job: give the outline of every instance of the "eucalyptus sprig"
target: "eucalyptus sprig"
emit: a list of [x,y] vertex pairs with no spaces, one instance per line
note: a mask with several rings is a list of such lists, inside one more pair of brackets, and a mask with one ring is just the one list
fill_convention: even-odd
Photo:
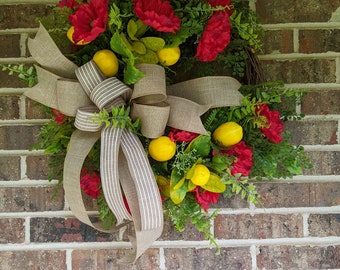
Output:
[[99,113],[95,113],[95,114],[91,119],[93,122],[98,124],[99,126],[103,124],[107,127],[111,126],[113,128],[117,128],[125,129],[125,128],[136,133],[138,133],[140,129],[140,120],[138,119],[137,118],[134,122],[130,117],[130,107],[125,107],[124,105],[119,107],[111,106],[111,112],[109,113],[106,109],[102,109]]

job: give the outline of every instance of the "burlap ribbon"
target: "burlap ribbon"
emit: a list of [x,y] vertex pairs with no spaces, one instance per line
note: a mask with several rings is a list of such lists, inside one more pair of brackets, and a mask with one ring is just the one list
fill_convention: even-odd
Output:
[[[237,91],[240,86],[238,81],[230,77],[206,77],[192,80],[166,87],[164,70],[161,66],[144,64],[138,67],[146,76],[135,84],[133,91],[116,78],[105,78],[92,61],[78,68],[75,64],[64,57],[55,44],[44,27],[40,26],[35,38],[29,40],[28,47],[33,57],[43,68],[36,66],[39,84],[24,92],[26,96],[50,107],[56,109],[69,116],[76,116],[75,125],[77,129],[72,135],[68,152],[64,162],[64,176],[63,183],[66,197],[71,209],[77,218],[87,224],[100,230],[104,231],[100,223],[92,223],[82,200],[79,182],[81,168],[86,157],[97,140],[101,138],[101,179],[104,194],[110,208],[117,218],[117,224],[113,230],[125,225],[132,220],[134,224],[136,235],[136,240],[132,242],[134,248],[132,254],[127,261],[133,261],[137,258],[160,236],[163,226],[163,214],[159,191],[142,145],[137,137],[131,132],[117,128],[102,128],[88,119],[100,109],[123,105],[131,97],[132,111],[131,116],[140,118],[142,123],[142,132],[144,136],[154,138],[162,135],[166,125],[176,128],[202,134],[207,134],[200,120],[200,116],[210,108],[221,106],[232,106],[241,104],[242,95]],[[126,196],[132,215],[126,210],[123,200],[123,192]]]

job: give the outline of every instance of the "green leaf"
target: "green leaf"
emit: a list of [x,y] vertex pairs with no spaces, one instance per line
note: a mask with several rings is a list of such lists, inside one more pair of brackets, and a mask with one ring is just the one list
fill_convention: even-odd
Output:
[[148,26],[143,23],[139,18],[136,22],[137,26],[137,31],[135,35],[135,36],[139,38],[140,37],[147,31],[148,27]]
[[143,73],[134,66],[133,64],[129,63],[128,62],[126,69],[124,73],[124,82],[127,84],[134,84],[139,81],[139,80],[145,76],[145,74]]
[[222,182],[221,177],[220,177],[216,174],[215,173],[211,173],[208,182],[207,181],[206,185],[202,186],[202,188],[211,192],[219,193],[223,193],[226,189],[226,185]]
[[143,42],[146,47],[147,48],[155,52],[156,52],[161,49],[165,46],[165,42],[164,39],[157,37],[143,37],[145,38],[141,38],[141,42]]
[[187,151],[190,151],[195,150],[197,154],[201,157],[205,157],[209,155],[211,149],[210,147],[211,137],[207,135],[201,135],[191,141],[187,149]]
[[133,49],[136,53],[144,55],[145,53],[146,55],[146,48],[142,42],[140,41],[134,41],[132,44]]
[[141,55],[138,55],[138,56],[136,60],[137,63],[143,63],[156,64],[160,61],[159,60],[156,53],[148,49],[147,49],[145,54]]
[[138,40],[138,39],[135,35],[137,32],[138,27],[136,23],[133,19],[130,19],[127,26],[127,30],[128,36],[129,36],[131,40]]

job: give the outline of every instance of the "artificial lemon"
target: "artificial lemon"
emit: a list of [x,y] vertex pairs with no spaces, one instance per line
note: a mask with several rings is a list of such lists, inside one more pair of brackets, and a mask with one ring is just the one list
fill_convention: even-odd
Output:
[[85,42],[82,40],[81,40],[76,43],[74,42],[73,37],[74,30],[74,26],[72,26],[68,29],[67,34],[67,36],[69,40],[73,43],[77,45],[85,45],[89,43],[90,42]]
[[213,135],[213,139],[219,144],[225,147],[231,146],[241,141],[243,136],[243,128],[238,124],[234,122],[226,122],[218,127],[214,132]]
[[107,49],[103,49],[96,52],[93,57],[93,61],[95,62],[98,67],[106,77],[112,77],[117,74],[119,66],[119,64],[118,60],[116,56],[112,51]]
[[197,164],[194,169],[193,176],[192,174],[191,181],[192,183],[198,186],[204,186],[208,181],[210,177],[210,172],[208,168],[205,165],[201,164]]
[[176,64],[180,57],[180,49],[177,45],[177,47],[173,47],[163,48],[157,51],[157,55],[160,62],[161,63],[166,66],[170,66]]
[[150,156],[155,160],[161,162],[163,162],[169,160],[175,155],[176,151],[176,144],[169,137],[165,136],[161,136],[161,137],[151,140],[151,141],[148,148]]

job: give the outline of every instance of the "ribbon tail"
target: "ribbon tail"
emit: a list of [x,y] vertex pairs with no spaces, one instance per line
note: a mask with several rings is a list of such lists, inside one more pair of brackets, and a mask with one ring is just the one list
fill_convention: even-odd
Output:
[[30,52],[33,57],[40,65],[54,73],[62,77],[70,78],[75,79],[75,72],[77,65],[72,62],[65,57],[61,52],[50,36],[46,29],[45,29],[41,23],[38,31],[34,39],[28,39],[28,47]]
[[70,145],[68,152],[66,156],[64,164],[63,183],[66,199],[69,205],[71,210],[78,219],[82,222],[92,227],[104,232],[113,232],[104,229],[100,223],[92,223],[88,215],[83,201],[82,196],[80,185],[80,172],[85,159],[91,149],[95,143],[100,137],[100,132],[86,132],[78,130],[75,130],[71,136]]
[[133,252],[125,259],[131,261],[135,261],[145,250],[149,248],[156,239],[161,235],[163,228],[163,212],[160,194],[150,166],[142,145],[136,135],[129,131],[123,130],[121,142],[121,150],[119,154],[119,166],[122,186],[128,202],[133,218],[136,236],[136,241],[132,241],[133,247]]
[[117,225],[121,224],[125,218],[127,221],[132,219],[126,208],[124,204],[121,188],[119,183],[118,160],[119,149],[122,130],[118,128],[107,127],[102,130],[101,141],[101,155],[100,159],[101,181],[102,186],[104,195],[107,203],[109,207],[115,216],[117,220]]

